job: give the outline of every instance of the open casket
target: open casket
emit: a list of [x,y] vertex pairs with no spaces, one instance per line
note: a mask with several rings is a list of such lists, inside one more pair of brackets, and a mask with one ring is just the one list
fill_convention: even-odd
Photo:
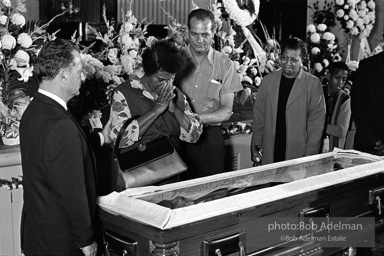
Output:
[[[379,157],[352,150],[346,151],[336,149],[332,152],[212,176],[155,187],[156,186],[128,189],[119,193],[115,192],[98,198],[99,213],[106,241],[112,245],[119,240],[122,244],[117,243],[118,250],[125,250],[126,255],[284,255],[329,255],[351,246],[358,246],[367,236],[361,234],[372,231],[379,235],[382,231],[384,224],[381,214],[381,200],[384,196],[384,161]],[[259,246],[265,231],[261,228],[255,234],[255,220],[273,220],[284,217],[296,219],[323,217],[330,219],[339,217],[346,221],[363,217],[371,217],[372,225],[365,225],[363,230],[345,235],[360,237],[362,241],[352,240],[354,244],[342,244],[342,246],[333,246],[331,241],[306,241],[299,244],[288,241]]]

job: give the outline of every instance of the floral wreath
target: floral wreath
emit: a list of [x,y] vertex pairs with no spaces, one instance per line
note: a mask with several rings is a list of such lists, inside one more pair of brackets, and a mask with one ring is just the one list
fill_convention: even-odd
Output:
[[375,2],[372,0],[335,0],[335,11],[337,19],[339,20],[345,32],[353,36],[357,35],[361,38],[365,38],[369,36],[375,22]]
[[253,23],[257,17],[259,10],[260,4],[259,0],[249,0],[247,7],[251,7],[247,9],[241,9],[237,3],[236,0],[222,0],[222,2],[229,16],[237,25],[242,26],[247,26]]

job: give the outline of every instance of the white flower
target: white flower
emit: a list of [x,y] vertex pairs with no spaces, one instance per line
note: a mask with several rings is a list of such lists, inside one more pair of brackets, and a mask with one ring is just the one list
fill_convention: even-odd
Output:
[[344,0],[337,0],[335,1],[337,5],[343,5],[344,4]]
[[224,46],[221,51],[223,53],[227,55],[228,57],[232,52],[232,47],[228,46]]
[[343,16],[344,20],[348,20],[349,18],[349,16],[348,15],[344,15],[344,18]]
[[315,43],[319,43],[321,38],[320,39],[320,35],[317,33],[313,33],[310,37],[311,42]]
[[14,13],[12,16],[11,21],[12,23],[21,27],[23,27],[24,26],[26,21],[24,16],[19,13]]
[[325,67],[328,67],[329,63],[330,62],[326,59],[323,59],[323,63]]
[[311,49],[311,53],[314,55],[316,55],[320,53],[320,49],[318,47],[314,47]]
[[253,82],[251,78],[250,77],[245,75],[244,77],[243,75],[242,82],[248,82],[251,86]]
[[1,39],[2,49],[6,49],[9,50],[13,49],[16,45],[16,40],[13,36],[9,34],[5,34]]
[[351,30],[351,34],[354,35],[358,35],[359,33],[359,31],[357,27],[353,27]]
[[131,23],[127,22],[125,22],[124,25],[124,31],[127,33],[131,32],[133,28],[133,25]]
[[321,72],[323,70],[323,66],[319,63],[318,62],[314,64],[314,68],[317,72]]
[[251,74],[254,76],[255,76],[259,73],[258,72],[257,68],[253,67],[250,69]]
[[324,24],[319,24],[317,27],[317,29],[321,32],[325,31],[327,28],[328,27]]
[[358,18],[359,17],[357,12],[355,10],[351,10],[349,13],[349,17],[350,16],[352,20],[356,21]]
[[32,44],[33,42],[31,37],[26,33],[23,33],[19,34],[17,41],[21,46],[25,48],[29,48]]
[[261,78],[257,76],[258,77],[255,77],[254,81],[256,86],[259,86],[261,83]]
[[5,6],[7,7],[11,7],[11,0],[4,0],[2,1]]
[[336,61],[341,61],[342,59],[341,55],[339,53],[335,53],[337,54],[334,54],[333,59],[333,61],[338,62]]
[[346,28],[350,29],[354,27],[355,23],[354,21],[350,20],[346,23]]
[[22,68],[18,68],[14,69],[21,75],[21,77],[17,79],[20,81],[27,82],[29,79],[29,77],[32,77],[33,73],[32,74],[33,70],[33,69],[32,65],[30,68],[27,64],[27,67]]
[[344,15],[345,14],[343,9],[340,9],[336,11],[336,16],[339,18],[343,17]]
[[330,41],[336,40],[335,39],[335,35],[333,33],[329,32],[325,32],[323,35],[323,39]]
[[108,60],[113,64],[117,64],[118,60],[117,53],[118,55],[118,49],[116,48],[111,48],[110,50],[109,48],[108,55]]
[[307,27],[307,32],[314,33],[316,32],[316,28],[313,24],[309,24]]
[[30,57],[27,52],[26,52],[23,50],[18,50],[15,55],[14,57],[17,63],[17,66],[20,67],[24,66],[29,64],[30,58]]
[[138,53],[136,50],[130,50],[128,54],[129,54],[130,57],[135,58],[137,57]]
[[373,8],[374,10],[376,5],[375,2],[371,0],[371,2],[370,0],[367,4],[369,9],[370,7],[371,11]]
[[8,19],[9,18],[5,15],[1,15],[0,18],[0,24],[5,25]]

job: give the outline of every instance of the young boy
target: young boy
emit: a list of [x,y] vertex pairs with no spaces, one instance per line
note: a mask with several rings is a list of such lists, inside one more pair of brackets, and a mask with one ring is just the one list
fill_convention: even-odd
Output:
[[345,141],[349,126],[351,115],[350,97],[343,89],[348,79],[349,69],[347,65],[343,62],[334,62],[329,65],[329,79],[327,84],[323,87],[326,104],[326,121],[324,130],[323,145],[323,152],[332,151],[336,147],[342,149],[344,148]]

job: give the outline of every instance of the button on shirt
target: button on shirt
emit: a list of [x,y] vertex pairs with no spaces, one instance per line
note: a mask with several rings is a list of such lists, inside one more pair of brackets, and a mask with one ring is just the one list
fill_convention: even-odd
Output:
[[181,78],[181,89],[186,95],[194,112],[200,114],[210,113],[215,111],[220,108],[220,96],[230,93],[241,91],[243,88],[233,62],[223,54],[215,50],[211,47],[206,57],[203,58],[200,63],[197,63],[192,54],[188,46],[186,49],[189,57],[189,61],[193,61],[193,71],[189,73],[189,75]]

